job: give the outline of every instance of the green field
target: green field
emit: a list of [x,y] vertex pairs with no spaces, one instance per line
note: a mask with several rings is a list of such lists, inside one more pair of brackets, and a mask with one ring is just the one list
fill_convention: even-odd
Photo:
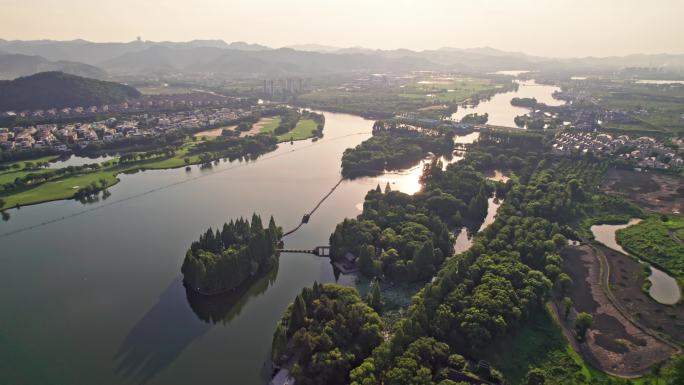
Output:
[[314,91],[297,97],[299,104],[318,109],[358,114],[364,116],[374,116],[391,117],[403,112],[419,112],[426,114],[438,115],[442,113],[448,113],[447,105],[456,105],[472,98],[482,98],[498,92],[502,92],[513,85],[510,81],[506,82],[487,78],[434,78],[426,77],[404,85],[381,88],[341,88],[337,87]]
[[[150,159],[129,164],[118,165],[116,160],[109,160],[110,165],[97,171],[70,176],[43,183],[35,187],[23,190],[3,197],[6,208],[29,205],[51,201],[71,198],[80,187],[84,187],[93,182],[98,182],[102,179],[106,180],[108,188],[118,182],[117,174],[144,170],[178,168],[186,165],[184,158],[188,157],[191,165],[201,162],[198,155],[187,156],[189,150],[199,142],[188,141],[177,149],[175,156]],[[0,174],[0,180],[12,181],[21,174],[28,174],[27,170]],[[40,172],[45,170],[37,170]]]
[[313,133],[317,126],[316,122],[310,119],[301,119],[297,124],[294,129],[284,134],[278,136],[278,142],[284,142],[294,140],[294,141],[308,139],[314,137]]
[[[311,119],[301,119],[297,124],[294,129],[284,134],[277,136],[279,142],[286,142],[294,139],[294,141],[307,139],[314,137],[313,133],[317,127],[316,122]],[[281,117],[276,117],[259,130],[260,133],[272,133],[279,125],[281,121]]]
[[551,313],[551,309],[539,309],[526,320],[518,330],[498,340],[486,349],[481,357],[491,363],[504,374],[511,384],[521,385],[529,369],[535,367],[543,369],[547,374],[547,383],[572,385],[579,384],[590,384],[595,380],[606,379],[606,375],[588,366],[569,344]]
[[276,116],[278,117],[275,117],[269,122],[261,128],[259,132],[262,133],[273,133],[274,130],[280,125],[281,121],[281,116]]
[[54,160],[59,157],[52,155],[54,156],[48,156],[27,160],[10,162],[3,165],[8,166],[11,168],[5,171],[0,171],[0,184],[3,184],[13,182],[16,178],[24,176],[28,174],[45,172],[46,169],[25,170],[26,162],[38,163],[39,162],[49,162]]
[[157,86],[137,87],[138,91],[144,95],[169,95],[188,94],[194,91],[190,88],[186,87],[170,86],[159,85]]
[[652,215],[641,223],[617,232],[617,242],[630,253],[663,269],[677,278],[680,282],[684,282],[684,245],[681,240],[677,238],[679,229],[684,228],[684,216],[668,216],[668,221],[663,221],[660,216]]
[[[110,160],[107,166],[95,171],[68,176],[42,183],[37,186],[17,191],[10,195],[0,196],[5,202],[4,208],[36,204],[51,201],[72,198],[78,189],[88,185],[92,182],[107,181],[107,188],[119,182],[117,175],[122,173],[133,172],[140,170],[154,170],[184,167],[188,164],[197,164],[201,161],[199,155],[188,155],[191,149],[203,140],[188,140],[177,149],[173,157],[161,157],[125,164],[118,164],[118,159]],[[301,119],[293,130],[277,137],[279,142],[286,142],[292,140],[301,140],[312,138],[317,127],[317,123],[311,119]],[[24,163],[28,161],[33,162],[52,160],[56,157],[46,157],[18,162],[21,168],[8,170],[0,173],[0,184],[12,182],[18,177],[22,177],[30,173],[38,173],[50,171],[50,169],[42,169],[30,171],[24,169]],[[280,123],[281,117],[276,117],[261,128],[260,132],[272,133]],[[185,163],[185,158],[189,158],[189,163]]]

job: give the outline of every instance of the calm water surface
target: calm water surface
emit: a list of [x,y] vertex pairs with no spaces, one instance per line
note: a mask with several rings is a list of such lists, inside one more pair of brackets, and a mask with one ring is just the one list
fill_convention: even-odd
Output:
[[110,155],[106,155],[98,157],[86,157],[75,155],[67,155],[66,157],[60,158],[56,161],[50,162],[50,168],[62,168],[70,166],[81,166],[85,164],[101,163],[115,158],[115,156]]
[[488,113],[488,124],[499,126],[516,127],[514,120],[516,116],[524,115],[530,112],[530,110],[522,107],[511,106],[510,102],[514,97],[523,98],[536,98],[538,102],[553,106],[558,106],[565,103],[561,100],[556,99],[552,96],[555,91],[560,91],[560,87],[538,84],[533,80],[523,81],[515,80],[519,85],[519,90],[502,93],[499,93],[493,96],[488,100],[482,100],[478,105],[471,107],[465,107],[459,106],[457,112],[452,115],[452,119],[459,120],[469,114],[476,113],[481,114]]
[[[679,301],[681,294],[677,281],[666,273],[650,265],[651,273],[648,279],[652,283],[649,292],[650,296],[657,301],[664,304],[674,304]],[[639,223],[642,220],[634,218],[630,220],[627,224],[611,225],[610,224],[596,225],[592,226],[591,230],[596,240],[613,249],[625,254],[630,255],[617,243],[616,236],[616,232],[620,230]]]
[[[264,384],[270,373],[267,363],[274,324],[297,293],[314,282],[332,282],[336,279],[328,260],[305,254],[282,254],[278,270],[263,278],[245,292],[208,302],[188,295],[181,283],[180,268],[187,247],[209,226],[217,226],[232,218],[259,213],[266,219],[272,214],[286,230],[294,226],[339,179],[341,153],[369,137],[373,121],[342,114],[326,113],[325,137],[317,142],[303,141],[283,145],[256,161],[223,163],[208,171],[197,168],[153,171],[121,176],[109,199],[85,206],[77,201],[60,201],[11,210],[11,221],[0,223],[0,235],[55,219],[66,219],[0,238],[0,253],[3,265],[0,275],[0,382],[15,384],[191,384],[200,379],[202,384]],[[330,233],[341,219],[358,215],[366,192],[380,183],[390,182],[400,191],[415,192],[417,175],[410,171],[399,176],[389,175],[343,182],[302,229],[285,239],[286,248],[306,248],[327,244]],[[341,284],[353,284],[353,277],[339,277]]]

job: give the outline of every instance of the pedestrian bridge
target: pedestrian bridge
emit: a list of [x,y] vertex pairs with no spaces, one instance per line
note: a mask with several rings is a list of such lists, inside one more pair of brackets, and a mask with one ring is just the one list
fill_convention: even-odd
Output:
[[322,257],[326,257],[330,256],[330,246],[318,246],[313,249],[276,249],[277,252],[282,253],[304,253],[313,254]]

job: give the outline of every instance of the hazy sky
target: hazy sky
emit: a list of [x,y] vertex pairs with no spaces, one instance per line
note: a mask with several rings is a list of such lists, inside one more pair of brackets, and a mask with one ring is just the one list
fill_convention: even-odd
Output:
[[214,39],[255,42],[275,47],[293,44],[314,43],[346,47],[396,48],[427,49],[449,46],[462,48],[488,46],[506,50],[546,56],[604,56],[637,53],[684,53],[684,0],[0,0],[0,39],[54,39],[63,40],[79,38],[94,41],[129,41],[140,35],[145,40],[162,40],[185,41],[195,39]]

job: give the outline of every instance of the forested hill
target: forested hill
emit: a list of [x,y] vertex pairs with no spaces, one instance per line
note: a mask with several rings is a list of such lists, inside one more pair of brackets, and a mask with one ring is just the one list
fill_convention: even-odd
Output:
[[129,99],[139,97],[140,93],[135,88],[122,84],[81,77],[60,72],[45,72],[8,81],[0,81],[0,111],[15,110],[27,110],[87,106],[119,103]]

